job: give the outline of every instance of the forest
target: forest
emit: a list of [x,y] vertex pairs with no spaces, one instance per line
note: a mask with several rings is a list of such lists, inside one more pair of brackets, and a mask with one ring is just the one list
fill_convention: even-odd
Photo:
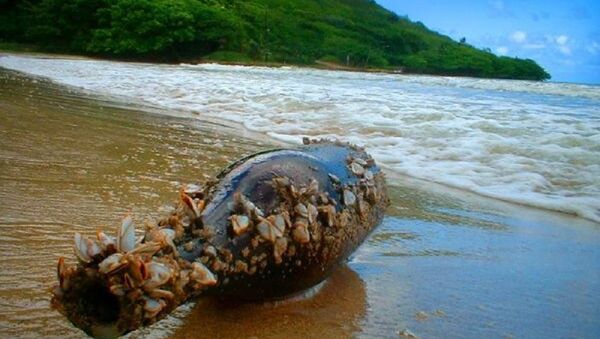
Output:
[[550,79],[550,75],[533,60],[499,56],[486,49],[474,48],[464,38],[457,41],[429,29],[424,24],[396,14],[385,9],[372,0],[32,0],[26,1],[0,0],[0,47],[15,43],[33,46],[40,51],[80,54],[100,57],[161,62],[180,62],[209,61],[258,64],[333,65],[355,69],[372,69],[414,73],[495,78],[538,80]]

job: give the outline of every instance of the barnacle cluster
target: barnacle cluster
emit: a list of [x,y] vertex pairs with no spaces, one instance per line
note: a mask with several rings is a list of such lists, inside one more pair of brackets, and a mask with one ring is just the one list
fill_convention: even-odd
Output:
[[114,323],[120,333],[154,322],[170,312],[178,305],[204,289],[217,284],[217,277],[201,262],[191,262],[180,258],[176,244],[180,244],[186,234],[191,235],[191,221],[198,218],[202,209],[203,199],[192,200],[191,196],[197,194],[200,188],[196,185],[188,185],[181,193],[181,201],[170,215],[154,223],[146,223],[144,236],[136,237],[134,222],[130,216],[125,217],[113,236],[98,231],[96,239],[89,239],[76,232],[74,239],[74,251],[78,261],[78,265],[67,265],[62,257],[58,261],[57,272],[59,283],[53,289],[52,305],[66,315],[81,328],[92,333],[94,326],[104,323]]
[[[94,240],[75,233],[74,248],[79,262],[75,265],[67,265],[63,257],[59,259],[57,272],[59,282],[53,289],[52,305],[68,317],[74,324],[91,334],[104,326],[112,326],[115,333],[123,333],[159,320],[189,298],[205,293],[260,298],[276,296],[309,287],[325,278],[328,271],[352,252],[381,219],[388,204],[384,176],[367,153],[355,146],[339,144],[349,150],[341,171],[318,176],[275,175],[263,177],[260,195],[228,184],[219,186],[219,181],[202,185],[190,184],[181,189],[179,200],[169,214],[156,222],[146,222],[143,235],[137,237],[132,217],[125,217],[114,236],[99,232]],[[210,215],[217,215],[209,205],[217,201],[227,201],[225,215],[218,214],[216,225],[210,223]],[[305,144],[322,143],[315,140],[305,140]]]

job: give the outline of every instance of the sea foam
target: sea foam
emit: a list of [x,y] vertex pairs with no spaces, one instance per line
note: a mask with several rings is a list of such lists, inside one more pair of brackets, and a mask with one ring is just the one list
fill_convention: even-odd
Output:
[[56,82],[120,100],[148,105],[185,117],[217,119],[241,124],[246,128],[285,142],[299,142],[301,136],[338,138],[366,146],[376,159],[392,171],[507,201],[574,214],[600,222],[600,86],[519,81],[342,72],[289,67],[282,69],[211,64],[191,65],[164,65],[83,60],[46,59],[18,56],[0,57],[0,66],[51,79]]

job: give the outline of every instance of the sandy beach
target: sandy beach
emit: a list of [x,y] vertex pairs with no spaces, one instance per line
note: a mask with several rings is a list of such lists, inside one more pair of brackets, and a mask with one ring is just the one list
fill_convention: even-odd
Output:
[[[553,338],[592,338],[600,336],[600,224],[560,213],[511,204],[396,174],[389,174],[391,206],[383,223],[353,256],[347,265],[339,269],[326,283],[306,298],[277,302],[232,305],[209,299],[200,300],[155,325],[128,335],[133,338],[167,338],[216,337],[301,338],[344,338],[348,337],[391,338],[410,332],[420,337]],[[207,180],[233,160],[263,149],[281,146],[281,142],[216,119],[187,119],[152,108],[138,106],[0,68],[0,319],[0,337],[81,337],[85,335],[49,307],[49,287],[56,281],[55,267],[58,256],[73,258],[71,244],[74,231],[92,236],[99,228],[112,228],[129,211],[141,225],[144,219],[158,217],[177,197],[177,190],[182,184]]]

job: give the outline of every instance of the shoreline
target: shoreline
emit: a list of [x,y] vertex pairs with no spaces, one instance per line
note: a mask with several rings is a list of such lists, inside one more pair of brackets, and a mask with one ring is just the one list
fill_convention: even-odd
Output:
[[[294,142],[274,137],[266,133],[259,132],[245,127],[241,122],[227,120],[226,124],[221,120],[203,115],[199,112],[154,106],[146,102],[124,101],[123,98],[84,91],[91,99],[96,99],[101,98],[112,102],[113,104],[118,103],[118,107],[135,110],[138,109],[151,114],[159,116],[168,116],[185,119],[189,119],[194,124],[202,124],[203,121],[216,125],[221,125],[230,129],[236,130],[242,137],[249,137],[254,140],[262,142],[281,146],[298,144],[302,141],[300,137]],[[429,186],[436,187],[431,189],[432,194],[438,191],[451,191],[467,195],[471,195],[491,201],[498,202],[511,205],[516,207],[543,211],[600,225],[600,221],[594,219],[580,214],[576,211],[563,210],[526,201],[518,201],[503,197],[476,191],[465,187],[461,187],[446,183],[428,180],[413,176],[396,172],[384,164],[381,165],[388,170],[389,176],[397,178],[397,182],[409,180],[415,182],[425,183]],[[84,60],[93,60],[110,61],[112,60],[97,59],[79,56],[36,54],[25,53],[38,58]],[[81,92],[81,88],[60,84],[62,86],[70,87]],[[28,77],[37,77],[34,75],[28,74],[17,71],[11,70],[23,74]]]
[[[442,337],[451,334],[458,337],[594,337],[600,330],[596,316],[600,300],[600,272],[595,268],[600,258],[600,229],[585,220],[488,199],[427,182],[403,178],[389,187],[391,205],[383,222],[354,254],[348,265],[340,267],[321,290],[307,299],[278,304],[266,303],[223,304],[211,299],[202,299],[170,321],[166,319],[131,336],[185,338],[201,330],[205,333],[267,337],[277,334],[291,338],[304,338],[324,333],[334,337],[395,337],[406,328],[420,337]],[[184,183],[207,179],[230,161],[272,145],[245,138],[227,125],[157,114],[88,96],[47,80],[40,81],[18,72],[8,76],[0,69],[0,81],[6,90],[0,93],[0,99],[6,110],[0,128],[6,137],[0,148],[2,178],[0,217],[0,250],[8,255],[0,259],[0,295],[5,301],[0,308],[5,315],[3,336],[76,336],[82,333],[49,307],[46,287],[56,282],[54,262],[60,255],[72,260],[72,233],[76,231],[92,237],[99,225],[113,225],[130,210],[138,222],[165,213],[163,206],[176,198],[178,186]],[[44,201],[34,209],[22,208],[44,196]]]
[[[386,177],[393,177],[398,180],[403,179],[403,185],[409,185],[413,187],[426,187],[426,190],[432,193],[437,193],[445,195],[454,195],[463,200],[477,204],[481,204],[483,200],[493,207],[498,207],[503,206],[506,208],[510,208],[516,211],[521,210],[527,212],[533,213],[537,211],[543,214],[549,214],[558,217],[586,223],[596,226],[600,226],[600,221],[585,217],[573,211],[565,211],[531,203],[506,199],[499,196],[494,196],[479,192],[466,188],[445,183],[432,181],[400,173],[393,172],[387,165],[381,165],[381,167],[387,170]],[[399,184],[392,184],[392,186],[402,186]]]
[[272,68],[283,68],[287,67],[344,72],[372,74],[386,74],[404,76],[442,77],[471,79],[526,82],[539,83],[578,85],[600,87],[600,83],[571,82],[561,81],[556,81],[551,79],[545,80],[535,80],[504,78],[478,77],[457,75],[439,74],[400,72],[392,70],[374,68],[370,69],[348,67],[318,60],[314,65],[292,64],[269,62],[242,62],[222,61],[206,59],[191,59],[186,61],[174,62],[163,62],[156,60],[139,60],[123,58],[118,58],[98,57],[87,55],[40,51],[31,51],[7,49],[3,49],[0,44],[0,56],[5,55],[19,55],[32,56],[42,58],[54,58],[80,60],[111,61],[115,62],[168,65],[191,64],[189,65],[212,64],[235,66],[261,67]]
[[470,76],[439,73],[425,73],[409,72],[397,69],[365,68],[357,68],[320,60],[316,60],[314,64],[291,64],[276,62],[270,62],[254,61],[250,62],[238,61],[213,60],[200,57],[175,61],[168,61],[155,58],[130,58],[97,56],[74,54],[36,50],[35,47],[30,50],[9,49],[3,48],[0,44],[0,56],[3,54],[10,54],[42,56],[55,56],[59,58],[79,60],[90,60],[135,63],[163,64],[168,65],[191,64],[189,65],[210,64],[214,64],[234,66],[264,67],[271,68],[293,67],[310,69],[358,73],[404,75],[415,76],[433,76],[457,78],[497,80],[518,81],[540,83],[552,82],[548,80],[519,79]]

